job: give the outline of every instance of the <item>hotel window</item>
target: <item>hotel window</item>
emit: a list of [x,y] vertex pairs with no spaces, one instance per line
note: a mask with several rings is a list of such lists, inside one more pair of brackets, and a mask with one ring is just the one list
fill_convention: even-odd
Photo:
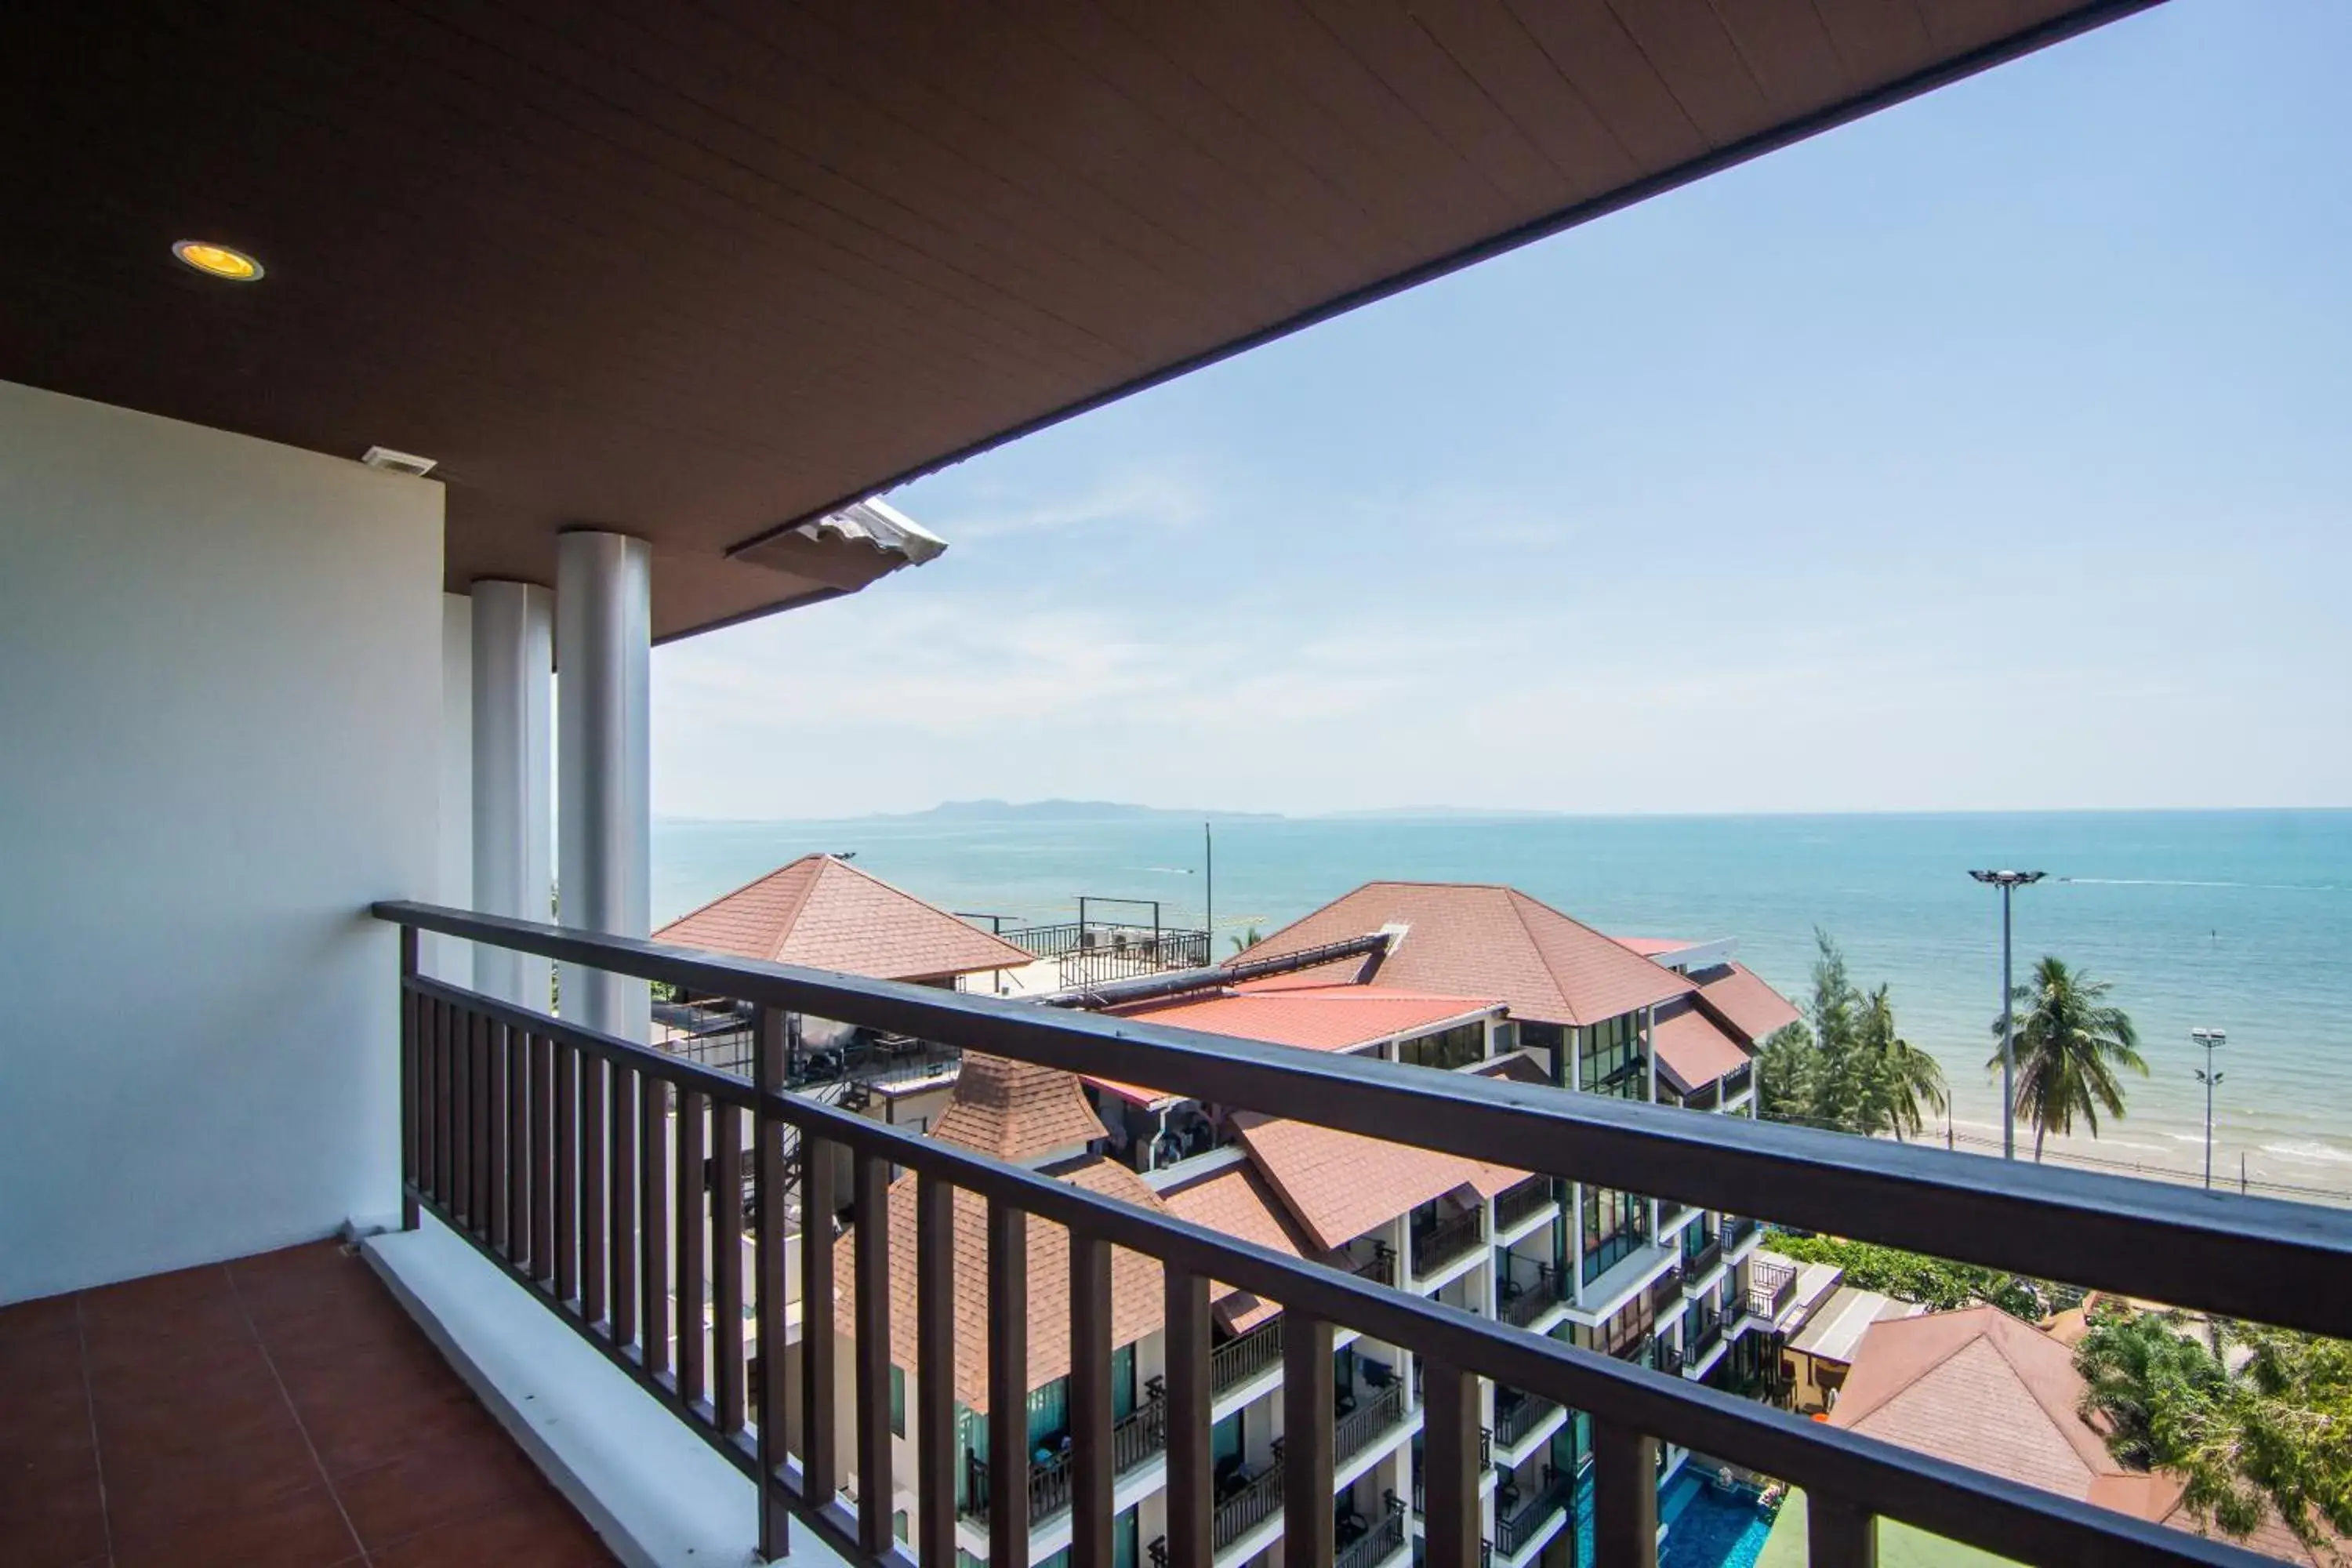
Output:
[[1580,1070],[1577,1083],[1586,1091],[1632,1099],[1646,1099],[1646,1061],[1642,1053],[1638,1014],[1625,1014],[1579,1030]]
[[1439,1032],[1402,1040],[1398,1044],[1398,1059],[1408,1064],[1449,1070],[1483,1059],[1486,1043],[1484,1024],[1475,1022]]
[[903,1438],[906,1435],[905,1395],[906,1395],[904,1370],[895,1364],[890,1367],[889,1384],[890,1427],[894,1436]]
[[1631,1193],[1603,1188],[1587,1188],[1583,1205],[1582,1278],[1588,1284],[1642,1245],[1646,1237],[1646,1202]]

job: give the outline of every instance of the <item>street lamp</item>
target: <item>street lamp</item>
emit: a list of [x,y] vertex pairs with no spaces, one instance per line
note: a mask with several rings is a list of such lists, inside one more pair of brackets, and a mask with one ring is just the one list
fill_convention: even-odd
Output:
[[2047,875],[2044,871],[1971,870],[1969,875],[1980,883],[2001,889],[2002,916],[2002,974],[2001,995],[2002,1052],[2002,1103],[2003,1158],[2015,1158],[2014,1097],[2014,1028],[2012,990],[2011,897],[2015,888],[2038,882]]
[[2204,1186],[2210,1191],[2211,1185],[2213,1108],[2213,1089],[2222,1079],[2222,1073],[2212,1067],[2212,1051],[2226,1043],[2227,1036],[2224,1029],[2198,1027],[2190,1031],[2192,1040],[2205,1049],[2207,1056],[2207,1068],[2196,1070],[2196,1076],[2206,1090]]

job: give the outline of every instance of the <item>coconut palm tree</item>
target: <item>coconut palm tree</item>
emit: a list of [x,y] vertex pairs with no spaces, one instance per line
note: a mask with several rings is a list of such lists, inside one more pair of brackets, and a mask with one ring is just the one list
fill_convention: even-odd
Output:
[[1874,1132],[1882,1126],[1900,1141],[1923,1131],[1927,1114],[1942,1114],[1948,1107],[1948,1094],[1940,1066],[1931,1055],[1900,1037],[1886,985],[1883,984],[1865,997],[1858,1024],[1859,1046],[1867,1066],[1865,1073]]
[[[2043,956],[2030,981],[2015,987],[2011,1005],[2018,1014],[2016,1035],[2016,1113],[2035,1126],[2034,1157],[2040,1161],[2048,1132],[2070,1133],[2078,1115],[2096,1137],[2100,1110],[2118,1119],[2124,1115],[2124,1094],[2117,1072],[2126,1067],[2146,1077],[2149,1069],[2137,1050],[2137,1030],[2126,1012],[2105,1002],[2113,985],[2072,970],[2056,956]],[[1987,1066],[1994,1071],[2001,1065],[1998,1047]],[[1998,1037],[2002,1025],[1997,1017],[1992,1029]]]

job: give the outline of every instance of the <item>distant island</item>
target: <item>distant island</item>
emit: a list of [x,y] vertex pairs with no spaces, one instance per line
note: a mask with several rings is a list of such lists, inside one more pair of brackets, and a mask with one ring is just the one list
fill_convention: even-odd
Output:
[[926,811],[877,815],[866,820],[905,822],[1028,822],[1049,821],[1160,820],[1206,821],[1280,820],[1280,814],[1229,811],[1170,809],[1112,802],[1056,799],[1015,803],[994,798],[944,802]]

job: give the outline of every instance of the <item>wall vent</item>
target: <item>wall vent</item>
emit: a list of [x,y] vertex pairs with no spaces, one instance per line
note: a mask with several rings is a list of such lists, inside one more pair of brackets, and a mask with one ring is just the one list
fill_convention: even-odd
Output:
[[374,446],[370,447],[360,460],[366,466],[383,470],[422,477],[436,467],[436,460]]

